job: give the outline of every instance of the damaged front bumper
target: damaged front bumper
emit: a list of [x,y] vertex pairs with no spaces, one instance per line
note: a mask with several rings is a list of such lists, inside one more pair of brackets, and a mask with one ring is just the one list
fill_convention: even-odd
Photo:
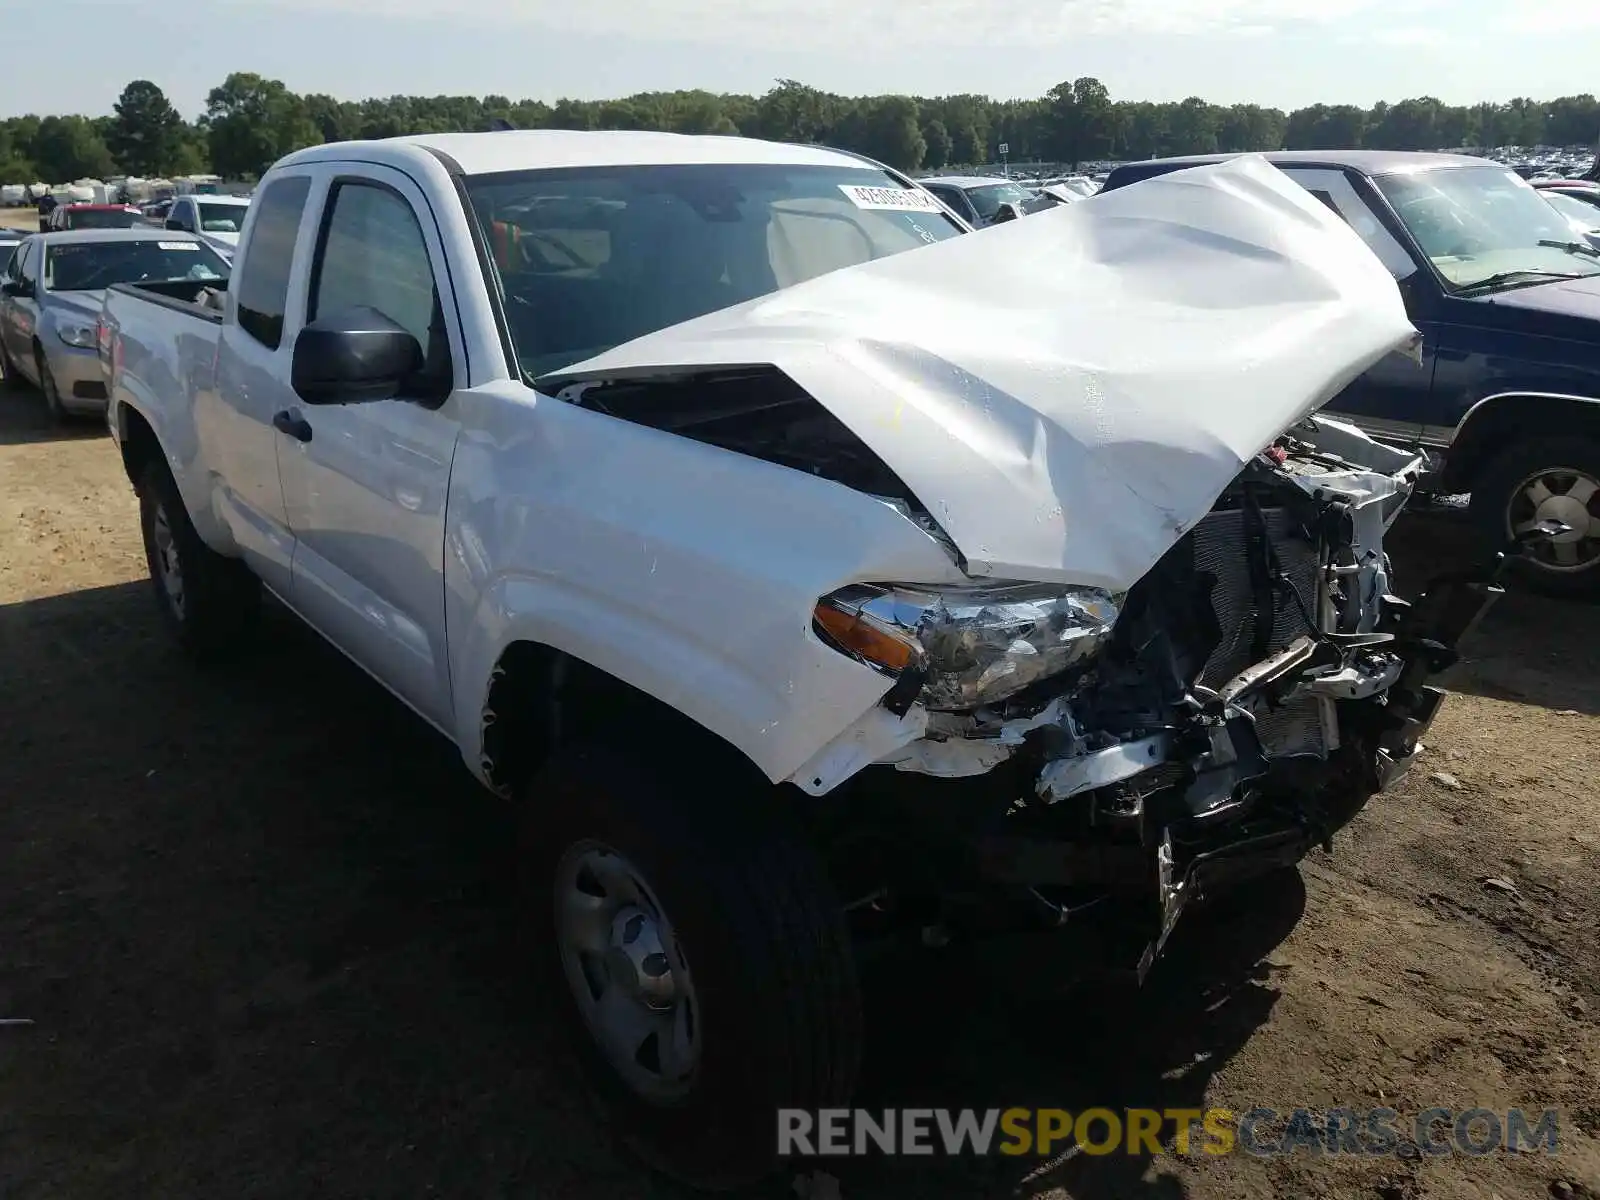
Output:
[[1435,580],[1414,605],[1393,596],[1382,538],[1409,495],[1418,463],[1345,427],[1317,419],[1281,440],[1251,463],[1206,516],[1129,592],[1114,599],[1115,631],[1073,669],[998,703],[966,711],[937,711],[937,704],[885,705],[828,750],[797,783],[821,791],[867,762],[953,779],[993,773],[1000,786],[964,832],[977,878],[1004,900],[999,909],[1051,927],[1107,900],[1131,901],[1151,912],[1137,970],[1148,971],[1186,906],[1255,875],[1293,864],[1332,835],[1412,764],[1443,698],[1431,679],[1456,660],[1456,647],[1499,594],[1498,565]]

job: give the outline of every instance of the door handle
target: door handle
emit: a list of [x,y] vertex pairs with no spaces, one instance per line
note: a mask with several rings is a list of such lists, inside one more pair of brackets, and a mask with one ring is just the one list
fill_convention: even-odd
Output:
[[312,427],[297,411],[292,409],[278,412],[272,417],[272,423],[275,429],[303,443],[309,442],[313,435]]

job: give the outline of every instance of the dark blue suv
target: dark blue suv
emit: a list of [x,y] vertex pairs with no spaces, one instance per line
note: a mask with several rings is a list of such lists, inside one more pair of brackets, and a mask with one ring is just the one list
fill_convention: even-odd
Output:
[[[1482,159],[1442,154],[1369,151],[1305,152],[1263,156],[1349,222],[1396,277],[1412,320],[1424,337],[1423,365],[1397,355],[1384,359],[1326,407],[1387,442],[1427,449],[1434,466],[1426,485],[1439,494],[1472,493],[1469,512],[1485,548],[1497,548],[1541,519],[1558,518],[1572,530],[1534,549],[1516,564],[1532,584],[1559,594],[1600,596],[1600,252],[1577,240],[1570,226],[1528,183],[1506,167]],[[1124,164],[1110,173],[1105,193],[1153,176],[1229,157],[1210,156]]]

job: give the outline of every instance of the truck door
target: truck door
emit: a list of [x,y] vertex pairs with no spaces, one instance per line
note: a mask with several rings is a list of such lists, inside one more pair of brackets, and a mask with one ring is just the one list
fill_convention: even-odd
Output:
[[[18,298],[8,295],[0,295],[0,339],[12,363],[19,363],[19,355],[27,345],[27,337],[21,334],[22,319],[23,315]],[[8,283],[20,283],[22,269],[34,247],[32,243],[24,241],[14,251],[2,277]]]
[[7,297],[4,312],[4,332],[9,360],[19,373],[38,384],[37,371],[32,343],[38,318],[38,294],[44,250],[37,242],[24,242],[18,248],[12,266],[16,281],[23,287],[31,290],[32,294]]
[[[443,570],[445,504],[459,424],[455,399],[412,396],[341,405],[306,406],[290,389],[286,370],[275,385],[281,421],[279,460],[289,524],[296,538],[290,602],[331,640],[425,717],[446,728],[453,720],[445,624]],[[437,224],[423,192],[402,172],[363,163],[358,174],[342,175],[338,164],[325,164],[316,190],[323,196],[305,289],[305,322],[357,307],[375,308],[419,338],[426,359],[445,377],[465,387],[465,358]]]
[[[294,332],[301,322],[296,297],[302,293],[305,264],[294,252],[307,211],[312,178],[304,172],[277,176],[259,197],[230,281],[227,313],[219,340],[214,388],[196,390],[194,402],[195,431],[205,460],[216,469],[219,508],[247,562],[275,593],[288,594],[294,545],[285,514],[278,465],[278,435],[272,425],[272,414],[283,407],[279,379],[288,380]],[[301,293],[290,289],[294,279],[301,279]]]
[[1421,440],[1438,348],[1438,330],[1418,311],[1416,283],[1428,278],[1399,240],[1392,235],[1364,193],[1345,171],[1328,168],[1301,168],[1290,165],[1281,169],[1352,226],[1399,282],[1412,321],[1424,335],[1422,364],[1401,354],[1391,354],[1382,359],[1325,407],[1329,414],[1349,421],[1375,437],[1409,446]]

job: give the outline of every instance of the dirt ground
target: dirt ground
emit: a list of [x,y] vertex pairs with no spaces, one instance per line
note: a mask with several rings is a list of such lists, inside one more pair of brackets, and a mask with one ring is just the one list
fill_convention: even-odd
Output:
[[[274,613],[260,651],[222,674],[198,673],[168,649],[146,589],[132,494],[101,429],[51,430],[35,394],[0,396],[0,1017],[32,1023],[0,1025],[0,1194],[9,1197],[655,1197],[682,1194],[636,1169],[570,1087],[570,1059],[520,958],[509,904],[509,815],[471,783],[449,748],[314,636]],[[1047,1197],[1077,1200],[1331,1196],[1399,1200],[1600,1195],[1600,660],[1594,609],[1513,595],[1475,638],[1420,768],[1282,886],[1253,893],[1235,921],[1186,916],[1169,956],[1142,993],[1081,984],[1054,938],[927,953],[869,971],[869,1054],[861,1102],[872,1106],[1251,1107],[1560,1108],[1560,1154],[1430,1158],[1134,1158],[1067,1153],[1049,1161],[831,1161],[828,1180],[792,1172],[757,1190],[761,1197]],[[1393,550],[1410,582],[1460,535],[1444,518],[1421,518],[1400,529]]]

